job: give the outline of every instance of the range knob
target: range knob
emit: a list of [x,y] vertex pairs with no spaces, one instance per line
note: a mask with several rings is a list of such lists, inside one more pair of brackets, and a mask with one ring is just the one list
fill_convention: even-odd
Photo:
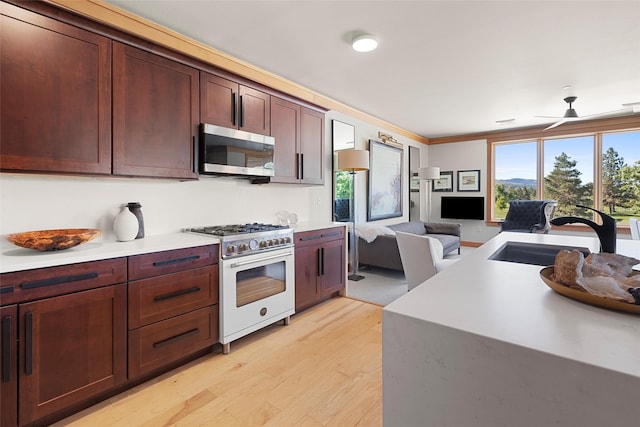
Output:
[[232,254],[234,253],[236,249],[235,245],[228,245],[226,251],[227,254]]
[[248,248],[247,244],[243,243],[241,243],[240,245],[239,243],[238,250],[239,252],[243,252],[247,250]]
[[268,240],[267,244],[269,245],[267,246],[272,246],[274,245],[274,241],[270,239],[271,240]]
[[263,240],[264,241],[260,241],[259,246],[261,248],[266,248],[267,246],[267,242]]
[[291,243],[291,239],[290,237],[286,237],[285,239],[285,243]]

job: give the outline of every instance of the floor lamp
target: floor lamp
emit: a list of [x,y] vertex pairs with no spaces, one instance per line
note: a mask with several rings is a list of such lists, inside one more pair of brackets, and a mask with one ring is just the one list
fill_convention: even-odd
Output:
[[424,167],[419,169],[419,179],[427,181],[428,208],[427,211],[427,222],[431,221],[430,220],[431,204],[431,191],[432,181],[436,180],[440,178],[440,167]]
[[361,171],[365,171],[369,169],[369,150],[362,150],[351,149],[347,150],[341,150],[337,152],[337,170],[350,172],[352,179],[352,189],[350,197],[350,220],[352,224],[352,228],[350,236],[350,244],[351,248],[350,255],[351,273],[348,277],[349,280],[356,281],[362,280],[364,276],[358,274],[358,249],[356,233],[356,213],[355,204],[356,172]]

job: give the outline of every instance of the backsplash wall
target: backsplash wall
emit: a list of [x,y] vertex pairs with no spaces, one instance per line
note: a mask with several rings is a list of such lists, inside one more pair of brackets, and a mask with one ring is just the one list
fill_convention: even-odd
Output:
[[40,229],[71,228],[89,227],[103,229],[103,239],[113,239],[112,222],[123,204],[133,201],[141,202],[144,216],[146,235],[161,234],[177,231],[188,226],[209,225],[252,222],[276,222],[276,211],[283,210],[296,213],[303,220],[329,220],[330,214],[323,215],[324,208],[310,211],[311,199],[316,203],[324,198],[322,188],[304,187],[279,184],[253,185],[242,179],[205,177],[197,181],[181,182],[134,179],[70,177],[31,175],[3,174],[1,178],[1,193],[2,213],[0,221],[0,234]]

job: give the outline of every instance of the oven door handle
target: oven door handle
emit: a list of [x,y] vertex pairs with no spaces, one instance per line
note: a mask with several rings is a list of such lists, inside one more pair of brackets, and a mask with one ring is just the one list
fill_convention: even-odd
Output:
[[230,265],[231,268],[235,268],[243,266],[257,263],[261,263],[261,262],[278,258],[280,258],[293,255],[292,251],[287,253],[274,255],[270,256],[266,256],[258,259],[246,261],[241,261],[235,262],[231,264]]

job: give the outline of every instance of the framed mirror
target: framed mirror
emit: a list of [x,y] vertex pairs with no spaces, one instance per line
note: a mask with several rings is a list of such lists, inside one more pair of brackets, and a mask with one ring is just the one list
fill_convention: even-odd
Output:
[[335,152],[342,150],[355,148],[355,126],[335,120],[332,120],[332,139],[334,158],[333,201],[332,220],[339,222],[348,222],[350,219],[350,202],[353,189],[353,184],[352,175],[344,171],[336,171]]

